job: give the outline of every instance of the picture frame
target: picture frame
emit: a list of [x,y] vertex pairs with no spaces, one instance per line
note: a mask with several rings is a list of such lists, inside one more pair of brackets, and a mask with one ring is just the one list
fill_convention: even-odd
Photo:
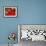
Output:
[[[46,41],[46,24],[20,24],[18,25],[18,37],[19,38],[18,41],[20,42],[21,40],[31,40],[31,41]],[[28,36],[26,39],[25,36]],[[27,30],[29,31],[27,32]],[[26,31],[26,32],[25,32]],[[25,33],[25,34],[24,33]],[[24,35],[23,35],[24,34]]]
[[17,7],[11,6],[6,6],[8,7],[4,7],[4,17],[16,17],[17,15]]

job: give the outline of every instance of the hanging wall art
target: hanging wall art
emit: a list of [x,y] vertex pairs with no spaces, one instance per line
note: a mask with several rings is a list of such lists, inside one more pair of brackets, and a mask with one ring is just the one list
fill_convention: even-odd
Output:
[[8,6],[10,7],[4,7],[4,17],[16,17],[17,15],[17,8],[16,7],[12,7]]

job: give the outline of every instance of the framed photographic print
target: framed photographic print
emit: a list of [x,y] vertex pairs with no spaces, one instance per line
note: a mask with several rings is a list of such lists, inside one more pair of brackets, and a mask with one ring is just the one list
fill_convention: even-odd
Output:
[[17,15],[17,8],[15,7],[4,7],[4,17],[16,17]]
[[21,40],[26,40],[39,41],[46,41],[46,25],[42,24],[44,25],[40,24],[42,25],[37,24],[33,25],[35,24],[19,24],[18,27],[18,35],[19,41],[18,39],[19,43]]

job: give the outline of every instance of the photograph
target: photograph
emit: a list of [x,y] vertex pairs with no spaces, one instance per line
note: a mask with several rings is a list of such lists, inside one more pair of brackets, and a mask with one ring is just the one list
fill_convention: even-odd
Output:
[[[27,24],[23,25],[23,24],[19,26],[20,30],[19,29],[20,33],[20,40],[25,40],[38,41],[46,41],[46,25],[28,25],[30,24],[26,25]],[[19,32],[18,31],[18,33],[19,33]]]
[[16,7],[12,7],[8,6],[10,7],[4,7],[4,17],[16,17],[17,15],[17,8]]

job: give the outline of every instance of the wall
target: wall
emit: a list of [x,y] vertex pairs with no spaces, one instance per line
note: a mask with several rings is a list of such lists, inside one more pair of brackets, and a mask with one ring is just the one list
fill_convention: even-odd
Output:
[[[46,24],[46,0],[0,0],[0,44],[7,44],[8,42],[7,35],[8,37],[9,32],[12,32],[10,31],[14,32],[12,31],[17,32],[18,32],[17,27],[18,24]],[[4,17],[3,12],[3,7],[5,6],[16,6],[18,9],[18,16],[15,18],[4,18],[3,15]],[[17,39],[16,42],[17,44]]]

